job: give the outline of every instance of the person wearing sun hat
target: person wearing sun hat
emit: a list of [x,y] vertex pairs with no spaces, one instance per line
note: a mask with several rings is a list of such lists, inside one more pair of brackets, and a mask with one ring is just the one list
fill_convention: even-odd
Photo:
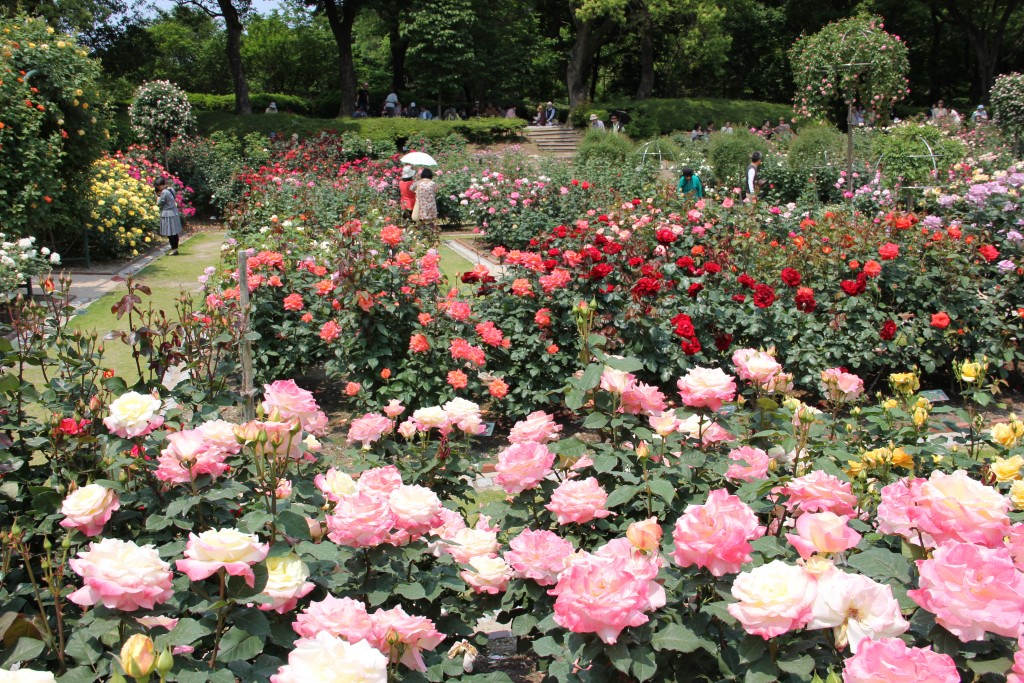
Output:
[[403,167],[399,184],[400,196],[400,206],[403,216],[406,220],[410,220],[414,209],[416,201],[416,195],[412,188],[415,178],[415,171],[412,166],[408,165]]
[[589,118],[590,118],[590,127],[595,130],[605,131],[605,126],[604,122],[600,119],[596,113],[592,113]]
[[977,125],[988,121],[988,114],[983,104],[979,104],[976,109],[972,114],[971,118],[973,123]]

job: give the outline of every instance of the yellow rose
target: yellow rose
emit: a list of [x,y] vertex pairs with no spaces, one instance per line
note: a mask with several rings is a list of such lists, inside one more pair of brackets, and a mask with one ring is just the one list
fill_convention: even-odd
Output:
[[898,406],[898,402],[894,399],[890,398],[883,402],[882,407],[886,410],[890,410],[894,409]]
[[1009,493],[1009,498],[1016,510],[1024,510],[1024,481],[1019,480],[1012,483]]
[[898,447],[892,451],[892,463],[894,466],[901,467],[908,470],[912,470],[914,466],[913,458],[902,448]]
[[154,669],[156,657],[153,641],[147,636],[143,634],[134,634],[126,640],[121,650],[121,663],[126,675],[139,680],[147,678]]
[[998,458],[990,465],[990,469],[998,482],[1003,483],[1014,481],[1020,479],[1020,471],[1024,464],[1024,458],[1019,454],[1009,458]]
[[1011,419],[1009,423],[998,423],[992,426],[990,432],[992,440],[1005,448],[1012,448],[1019,442],[1024,433],[1024,423],[1017,420],[1014,415],[1010,415]]
[[908,396],[916,392],[920,387],[919,379],[916,373],[912,372],[894,373],[890,374],[889,379],[890,383],[895,391]]
[[973,383],[978,382],[984,372],[985,368],[982,363],[975,361],[966,361],[958,366],[958,374],[962,382],[967,383]]

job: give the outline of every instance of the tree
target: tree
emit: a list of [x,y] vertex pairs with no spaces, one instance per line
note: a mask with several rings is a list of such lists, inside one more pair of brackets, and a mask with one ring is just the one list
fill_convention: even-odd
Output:
[[140,85],[129,108],[129,115],[132,127],[137,136],[143,143],[165,151],[170,145],[172,138],[188,134],[195,126],[195,121],[187,94],[175,85],[167,81],[151,81]]
[[853,139],[852,134],[853,106],[858,104],[882,117],[888,116],[893,105],[904,98],[908,92],[906,75],[908,68],[907,48],[898,38],[886,33],[881,18],[860,16],[831,23],[813,35],[803,37],[794,44],[789,53],[795,84],[794,106],[800,115],[827,117],[838,100],[846,106],[848,141],[848,173],[852,180]]
[[248,115],[253,113],[249,97],[249,90],[243,67],[241,52],[241,45],[244,28],[242,21],[252,10],[252,0],[201,0],[175,0],[176,5],[193,7],[205,12],[209,17],[221,17],[225,23],[226,35],[226,52],[235,98],[235,114]]
[[943,20],[962,29],[973,52],[974,62],[976,96],[984,98],[992,87],[1000,64],[1005,39],[1014,17],[1019,15],[1022,0],[989,0],[985,2],[978,2],[974,0],[933,0]]
[[1006,132],[1013,136],[1018,146],[1024,133],[1024,75],[1017,73],[1000,75],[995,81],[990,93],[992,110],[995,123]]

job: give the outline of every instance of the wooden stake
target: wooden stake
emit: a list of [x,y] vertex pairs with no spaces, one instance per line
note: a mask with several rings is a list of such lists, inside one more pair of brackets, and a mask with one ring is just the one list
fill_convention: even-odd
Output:
[[240,354],[242,369],[242,389],[244,418],[247,422],[255,419],[254,391],[254,372],[251,342],[249,338],[250,316],[250,306],[247,271],[247,250],[239,250],[238,257],[240,315]]

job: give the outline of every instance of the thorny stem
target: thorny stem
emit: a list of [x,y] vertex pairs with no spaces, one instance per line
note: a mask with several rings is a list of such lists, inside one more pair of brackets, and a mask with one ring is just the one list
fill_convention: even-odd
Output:
[[[223,635],[225,622],[231,605],[224,604],[219,608],[214,643],[209,663],[211,670],[215,667],[220,642]],[[226,602],[226,590],[225,569],[221,567],[218,571],[220,603]]]

